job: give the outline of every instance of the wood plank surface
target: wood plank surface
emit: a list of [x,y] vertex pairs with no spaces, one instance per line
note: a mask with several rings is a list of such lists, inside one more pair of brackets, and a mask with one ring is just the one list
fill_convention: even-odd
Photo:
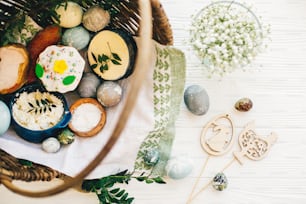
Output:
[[[149,185],[134,181],[125,187],[131,196],[135,197],[135,204],[185,204],[207,155],[202,149],[199,142],[200,133],[204,125],[215,116],[224,113],[230,114],[234,121],[237,135],[247,123],[254,120],[256,124],[256,131],[261,135],[267,135],[272,131],[277,133],[278,140],[264,160],[260,161],[253,161],[246,159],[244,166],[235,163],[225,171],[229,181],[229,186],[224,192],[218,192],[210,187],[195,199],[193,203],[219,204],[223,203],[234,204],[301,204],[306,203],[306,50],[306,0],[251,0],[247,2],[253,5],[256,13],[264,18],[264,22],[271,24],[271,40],[267,51],[259,56],[248,71],[238,71],[221,79],[210,79],[206,78],[198,61],[187,42],[189,35],[188,28],[191,21],[191,15],[197,12],[211,1],[205,0],[160,0],[170,20],[174,34],[174,46],[185,52],[187,63],[187,70],[186,87],[193,84],[202,85],[207,91],[210,98],[210,110],[205,116],[193,116],[182,101],[180,115],[176,125],[176,137],[173,147],[173,156],[188,155],[194,164],[193,172],[187,178],[180,180],[168,180],[166,185],[153,184]],[[51,203],[64,204],[68,203],[97,204],[98,200],[94,194],[80,193],[72,189],[62,194],[48,198],[38,199],[25,198],[12,193],[0,185],[0,203],[7,204],[21,203],[26,204]],[[204,184],[219,171],[228,162],[233,158],[231,153],[224,156],[211,159],[204,174],[200,179],[200,184]],[[242,113],[235,111],[233,105],[240,97],[249,97],[254,101],[254,107],[250,112]],[[60,181],[49,183],[20,184],[35,189],[46,188]],[[234,149],[239,149],[238,144],[235,144]]]

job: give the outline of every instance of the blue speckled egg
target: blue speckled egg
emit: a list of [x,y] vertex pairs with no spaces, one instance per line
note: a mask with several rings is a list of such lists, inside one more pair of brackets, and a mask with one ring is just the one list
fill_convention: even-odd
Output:
[[176,180],[185,178],[186,177],[191,173],[193,169],[193,165],[190,159],[186,156],[176,156],[178,157],[174,157],[169,160],[166,166],[166,170],[167,176],[171,178]]
[[196,115],[203,115],[208,112],[209,106],[209,98],[207,93],[205,89],[198,85],[191,85],[185,90],[184,95],[184,101],[186,106],[190,112]]
[[90,35],[88,31],[84,28],[82,26],[78,26],[78,27],[71,28],[66,30],[63,35],[62,38],[62,43],[67,46],[71,46],[76,48],[77,50],[81,50],[87,46],[90,40]]
[[1,120],[0,127],[0,136],[4,134],[8,129],[10,124],[11,118],[10,110],[9,109],[6,104],[2,101],[0,101],[0,122]]

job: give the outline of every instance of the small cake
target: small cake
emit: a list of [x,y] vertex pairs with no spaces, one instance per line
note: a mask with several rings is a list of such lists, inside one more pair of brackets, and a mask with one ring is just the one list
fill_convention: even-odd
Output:
[[76,135],[83,137],[88,137],[96,135],[97,133],[101,131],[105,124],[106,120],[106,112],[102,106],[96,99],[90,98],[82,98],[73,103],[70,108],[71,114],[72,112],[72,117],[71,121],[68,126]]
[[60,26],[66,28],[70,28],[75,27],[81,24],[82,20],[83,12],[82,7],[78,4],[74,2],[70,1],[69,1],[65,3],[62,3],[56,7],[55,11],[59,18],[59,22],[55,19],[53,17],[53,19],[55,23],[59,23]]
[[14,45],[9,45],[2,47],[0,47],[0,94],[6,94],[11,93],[17,90],[26,83],[26,78],[28,70],[29,62],[29,56],[27,51],[25,47],[21,45],[17,44],[12,44]]
[[35,71],[36,75],[42,82],[45,87],[48,91],[54,91],[64,93],[75,90],[81,80],[85,64],[84,60],[77,50],[73,47],[65,46],[59,46],[53,45],[46,48],[39,56],[36,66]]
[[88,59],[91,69],[100,77],[105,80],[117,80],[128,77],[133,71],[136,55],[137,49],[136,44],[133,38],[127,33],[121,30],[117,30],[113,31],[109,30],[103,30],[96,35],[92,40],[89,45],[88,52]]

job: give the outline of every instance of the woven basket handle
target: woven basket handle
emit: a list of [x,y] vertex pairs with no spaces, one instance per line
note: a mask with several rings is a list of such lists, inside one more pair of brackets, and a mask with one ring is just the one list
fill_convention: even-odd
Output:
[[114,131],[105,146],[91,162],[88,166],[81,171],[77,176],[73,178],[69,178],[65,179],[64,183],[58,186],[48,190],[42,191],[37,192],[37,191],[34,192],[22,189],[16,186],[12,183],[12,179],[8,177],[0,175],[0,182],[9,189],[14,192],[25,196],[34,197],[45,197],[57,194],[77,185],[77,184],[81,183],[86,176],[99,165],[101,161],[105,158],[112,148],[120,136],[121,133],[125,126],[130,113],[134,106],[141,85],[143,81],[143,77],[147,71],[147,67],[150,67],[146,64],[150,61],[150,50],[152,35],[152,16],[151,5],[150,0],[138,0],[141,19],[140,24],[140,30],[139,34],[141,38],[139,43],[138,48],[142,52],[137,52],[137,58],[134,71],[135,79],[131,81],[129,92],[126,94],[127,98],[124,108],[120,115],[120,120],[118,120]]

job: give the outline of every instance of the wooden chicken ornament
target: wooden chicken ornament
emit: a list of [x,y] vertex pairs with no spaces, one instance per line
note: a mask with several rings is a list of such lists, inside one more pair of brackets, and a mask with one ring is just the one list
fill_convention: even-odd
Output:
[[277,136],[275,132],[270,133],[270,135],[265,138],[258,136],[254,130],[255,123],[251,122],[250,124],[249,122],[239,136],[238,139],[239,144],[241,148],[241,152],[235,152],[233,153],[236,160],[242,165],[243,163],[243,157],[245,156],[252,160],[256,160],[255,161],[263,159],[267,154],[270,150],[271,146],[277,141]]

